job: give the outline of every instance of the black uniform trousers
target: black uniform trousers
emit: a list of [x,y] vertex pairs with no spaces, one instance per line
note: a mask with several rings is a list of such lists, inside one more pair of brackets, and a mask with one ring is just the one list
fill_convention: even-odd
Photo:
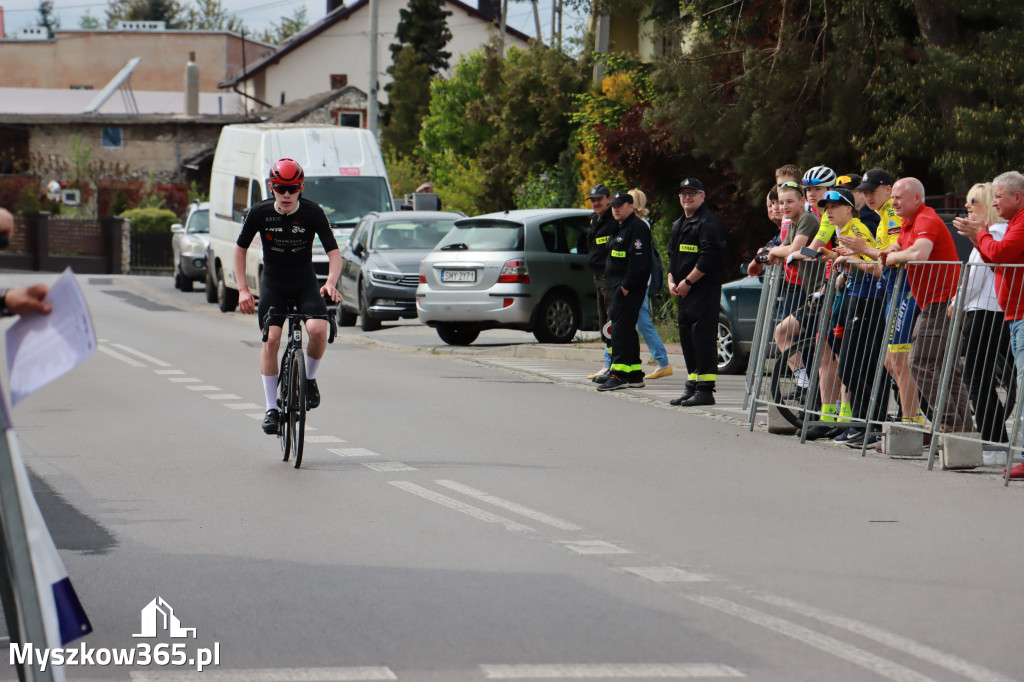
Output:
[[610,297],[611,337],[611,373],[634,382],[643,381],[643,373],[639,338],[636,328],[640,311],[647,294],[647,286],[638,287],[629,291],[628,295],[623,295],[621,286],[617,284],[609,292]]
[[605,334],[605,326],[610,320],[609,306],[610,298],[610,294],[605,276],[603,271],[600,273],[595,272],[594,277],[595,288],[597,297],[597,303],[599,330],[607,351],[611,344],[611,338]]
[[714,388],[717,379],[718,355],[717,347],[718,321],[720,310],[721,284],[705,284],[692,288],[689,294],[678,299],[678,324],[681,348],[687,368],[689,381],[697,381],[697,388]]

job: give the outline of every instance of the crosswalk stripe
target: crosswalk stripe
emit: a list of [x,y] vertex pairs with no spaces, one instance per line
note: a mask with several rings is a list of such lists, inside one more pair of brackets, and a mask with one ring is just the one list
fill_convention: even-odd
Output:
[[493,505],[521,515],[531,519],[562,530],[574,531],[583,530],[580,526],[564,520],[543,513],[504,499],[491,495],[455,481],[447,480],[437,480],[436,483],[447,488]]
[[498,523],[504,526],[507,530],[532,532],[534,529],[509,519],[435,492],[407,481],[388,481],[388,483],[400,489],[482,521],[490,523]]

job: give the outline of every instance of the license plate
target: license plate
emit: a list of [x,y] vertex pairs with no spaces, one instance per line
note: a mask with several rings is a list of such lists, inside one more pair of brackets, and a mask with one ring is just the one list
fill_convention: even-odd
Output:
[[476,270],[441,270],[441,282],[465,282],[474,283],[476,279]]

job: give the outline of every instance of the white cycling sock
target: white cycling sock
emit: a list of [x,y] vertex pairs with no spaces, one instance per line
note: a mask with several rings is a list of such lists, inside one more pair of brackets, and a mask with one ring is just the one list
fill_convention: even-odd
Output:
[[269,376],[261,374],[264,386],[267,410],[278,409],[277,398],[278,376],[277,374]]
[[317,375],[318,369],[322,359],[313,359],[306,353],[306,376],[308,380],[315,380]]
[[802,367],[795,370],[794,375],[798,388],[807,388],[809,385],[809,377],[804,367]]

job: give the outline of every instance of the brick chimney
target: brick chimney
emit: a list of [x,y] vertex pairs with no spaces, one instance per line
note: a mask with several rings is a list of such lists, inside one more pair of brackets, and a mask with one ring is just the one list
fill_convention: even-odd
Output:
[[478,11],[487,18],[494,21],[499,21],[501,14],[501,0],[478,0]]

